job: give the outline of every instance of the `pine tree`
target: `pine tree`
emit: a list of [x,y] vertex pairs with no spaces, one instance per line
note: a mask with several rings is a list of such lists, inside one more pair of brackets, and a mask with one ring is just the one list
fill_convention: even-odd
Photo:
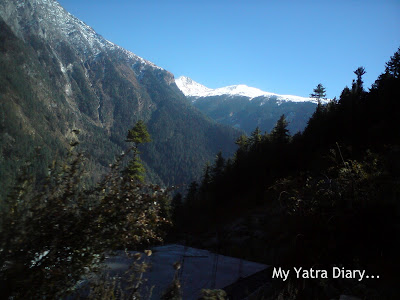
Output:
[[211,180],[210,170],[211,168],[209,164],[210,163],[207,163],[205,168],[203,178],[201,184],[202,187],[205,188],[210,184]]
[[126,142],[130,142],[135,144],[134,145],[136,148],[139,144],[149,142],[151,141],[150,135],[147,130],[146,126],[142,120],[139,120],[134,126],[132,129],[128,130],[128,132]]
[[251,147],[257,147],[257,145],[261,142],[262,138],[261,129],[260,131],[259,127],[255,127],[257,128],[252,132],[250,137],[249,139]]
[[136,153],[132,159],[129,162],[125,170],[125,174],[131,179],[136,180],[139,182],[144,182],[144,175],[146,171],[140,158],[138,154]]
[[288,123],[284,115],[282,115],[277,122],[270,135],[273,142],[277,143],[278,144],[284,144],[288,142],[289,140],[289,130],[287,129]]
[[318,103],[318,106],[322,105],[321,104],[321,99],[326,99],[326,91],[322,84],[320,82],[310,95],[311,98],[313,98],[317,99]]
[[358,69],[353,72],[357,75],[357,81],[355,82],[355,86],[357,93],[361,93],[363,90],[363,84],[362,77],[366,72],[364,67],[359,67]]
[[222,153],[223,152],[219,151],[216,157],[214,167],[213,165],[212,172],[212,178],[214,182],[221,178],[224,171],[225,165],[225,160],[222,155]]
[[371,90],[376,90],[383,87],[384,84],[394,79],[396,79],[395,80],[400,78],[400,48],[399,48],[390,59],[386,64],[385,68],[385,72],[378,77],[374,84],[372,84]]
[[133,153],[133,158],[128,164],[126,168],[124,173],[131,179],[136,180],[143,183],[144,179],[145,169],[141,160],[139,156],[138,146],[142,143],[150,142],[151,140],[150,136],[147,130],[146,126],[143,121],[139,120],[132,129],[128,130],[126,142],[134,143],[132,147]]
[[386,63],[385,72],[385,73],[389,74],[395,78],[399,78],[400,74],[400,46],[399,48],[390,59],[391,60]]
[[239,146],[239,149],[245,152],[247,151],[249,144],[249,139],[246,134],[242,134],[236,141],[235,144]]

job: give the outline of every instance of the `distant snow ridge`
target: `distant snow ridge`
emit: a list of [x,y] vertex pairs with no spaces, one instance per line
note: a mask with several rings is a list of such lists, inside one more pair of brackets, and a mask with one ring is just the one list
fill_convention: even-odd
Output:
[[[239,96],[248,97],[250,101],[257,97],[262,97],[269,98],[276,95],[278,101],[305,102],[312,102],[317,103],[317,100],[314,98],[310,98],[298,96],[290,95],[281,95],[273,93],[263,91],[259,89],[245,85],[235,85],[214,89],[207,88],[206,86],[200,84],[185,76],[182,76],[175,80],[177,85],[184,95],[188,97],[195,97],[197,98],[213,96],[220,96],[224,95],[231,96]],[[322,100],[323,103],[326,103],[330,100]]]

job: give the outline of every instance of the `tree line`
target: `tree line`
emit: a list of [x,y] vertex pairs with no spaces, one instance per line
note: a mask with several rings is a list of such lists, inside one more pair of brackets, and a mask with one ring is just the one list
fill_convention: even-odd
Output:
[[[350,87],[345,87],[340,96],[323,105],[320,100],[326,97],[325,89],[320,83],[310,96],[317,99],[318,105],[305,130],[292,136],[288,135],[287,124],[284,116],[280,117],[272,131],[263,133],[257,127],[250,136],[242,135],[236,142],[238,148],[233,157],[226,159],[219,152],[212,164],[205,166],[201,182],[192,182],[185,196],[178,195],[173,199],[174,219],[181,236],[206,236],[219,231],[229,235],[229,225],[253,210],[263,211],[264,216],[253,231],[263,232],[264,239],[254,239],[249,234],[246,244],[234,245],[228,240],[219,243],[219,249],[227,255],[235,253],[246,258],[287,267],[341,264],[351,268],[364,268],[383,275],[386,280],[366,283],[362,289],[354,293],[366,298],[375,293],[384,298],[394,294],[397,287],[393,284],[387,289],[383,288],[396,278],[397,271],[391,266],[399,261],[397,254],[400,234],[396,225],[398,221],[400,174],[400,128],[397,123],[400,116],[400,47],[386,64],[385,69],[368,91],[364,88],[363,75],[367,72],[362,66],[354,71],[355,77]],[[311,298],[338,296],[339,291],[346,289],[355,290],[356,282],[328,282],[323,288],[317,283],[292,281],[291,284],[298,288],[298,293]]]

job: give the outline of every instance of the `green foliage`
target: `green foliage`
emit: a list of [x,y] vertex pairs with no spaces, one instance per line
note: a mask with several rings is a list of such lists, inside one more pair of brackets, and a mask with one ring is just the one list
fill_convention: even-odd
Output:
[[132,129],[128,131],[126,142],[133,143],[133,147],[134,155],[133,159],[129,162],[124,172],[130,179],[135,180],[139,182],[143,182],[145,178],[144,176],[145,172],[145,169],[141,160],[139,156],[138,146],[143,143],[151,142],[150,136],[145,125],[143,121],[139,120]]
[[227,295],[225,291],[223,290],[217,290],[203,289],[201,292],[201,298],[200,296],[199,300],[225,300],[227,299]]
[[129,130],[127,136],[126,142],[129,142],[134,143],[135,146],[138,146],[139,144],[146,143],[151,141],[150,135],[147,130],[146,126],[142,120],[139,120],[132,129]]
[[166,200],[168,193],[157,186],[139,184],[123,175],[121,167],[123,159],[128,153],[119,157],[105,178],[92,188],[85,187],[82,183],[84,171],[82,154],[70,152],[67,163],[49,168],[47,179],[39,190],[34,189],[27,173],[23,174],[13,191],[7,199],[5,208],[1,211],[0,228],[0,257],[1,267],[0,278],[3,296],[20,298],[47,299],[57,298],[71,291],[82,276],[97,269],[106,252],[119,248],[135,249],[161,240],[160,228],[167,220],[160,216],[161,206]]
[[323,215],[333,216],[335,210],[342,209],[359,209],[380,201],[379,196],[382,194],[379,186],[384,177],[382,164],[377,155],[368,151],[366,156],[363,161],[349,160],[343,161],[340,152],[331,149],[331,158],[334,164],[327,169],[327,173],[322,176],[314,177],[310,175],[304,178],[288,178],[280,179],[272,188],[279,191],[284,191],[279,197],[279,201],[288,207],[287,211],[288,213],[302,216]]
[[207,118],[191,105],[175,85],[170,85],[161,79],[166,74],[160,74],[156,72],[144,71],[140,83],[152,102],[151,107],[156,108],[148,119],[144,118],[154,143],[143,145],[143,153],[141,157],[163,180],[166,185],[180,185],[189,183],[200,178],[205,162],[212,160],[216,153],[221,149],[225,155],[232,155],[236,146],[231,142],[239,135],[236,130],[216,123]]
[[[122,300],[141,299],[150,299],[152,290],[148,291],[141,288],[145,280],[142,275],[149,270],[151,266],[147,263],[145,259],[142,259],[143,254],[137,253],[133,254],[126,251],[126,256],[130,259],[135,259],[126,272],[125,272],[123,277],[112,277],[107,271],[98,273],[88,278],[88,282],[85,286],[87,290],[88,295],[87,299],[92,300],[101,300],[118,299]],[[81,291],[77,291],[74,297],[80,299],[79,295]],[[149,249],[144,251],[149,253]]]
[[124,170],[127,176],[133,180],[140,182],[144,182],[145,176],[144,178],[145,170],[145,169],[141,160],[140,161],[140,157],[136,154],[134,158],[130,160],[125,170]]

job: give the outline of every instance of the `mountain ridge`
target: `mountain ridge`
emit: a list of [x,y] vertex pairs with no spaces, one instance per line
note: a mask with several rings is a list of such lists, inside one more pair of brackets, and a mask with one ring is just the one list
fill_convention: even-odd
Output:
[[[85,23],[67,11],[55,0],[30,0],[23,2],[15,3],[15,9],[12,9],[12,4],[8,1],[0,1],[1,8],[3,12],[2,17],[18,37],[23,38],[21,34],[21,27],[27,28],[26,24],[30,17],[35,17],[37,22],[30,26],[31,30],[48,39],[67,39],[74,44],[74,36],[78,38],[74,46],[78,49],[77,53],[82,53],[87,56],[95,56],[106,50],[110,51],[115,50],[121,51],[130,58],[140,62],[146,65],[157,69],[164,70],[164,69],[145,59],[121,47],[106,39]],[[22,9],[26,11],[24,17],[19,13]],[[79,37],[79,33],[84,36],[84,40]],[[59,33],[65,34],[60,36]]]
[[[205,97],[216,96],[241,96],[249,98],[249,102],[250,101],[255,98],[260,97],[270,98],[271,97],[276,97],[278,101],[307,102],[318,103],[317,99],[308,97],[304,97],[292,95],[282,95],[274,93],[263,91],[257,88],[248,86],[243,84],[236,85],[232,85],[224,87],[213,89],[207,87],[196,82],[190,78],[185,76],[181,76],[175,80],[177,85],[184,94],[185,96],[193,98],[196,102],[199,98]],[[322,103],[326,103],[330,100],[325,99],[321,99]]]
[[[262,131],[270,132],[273,128],[281,115],[285,115],[286,119],[289,123],[288,128],[291,134],[304,130],[309,119],[315,111],[318,102],[317,99],[288,95],[280,95],[262,91],[262,90],[244,85],[235,85],[214,89],[210,89],[200,84],[185,76],[182,76],[175,80],[177,85],[193,106],[197,108],[212,119],[222,124],[245,131],[249,136],[257,126]],[[327,103],[331,100],[321,99],[321,103]]]
[[26,159],[35,155],[35,147],[42,150],[40,161],[35,161],[35,170],[41,170],[43,177],[50,162],[68,149],[74,130],[79,130],[80,147],[89,160],[89,171],[99,177],[117,155],[126,149],[125,139],[128,130],[140,119],[147,124],[153,142],[142,146],[141,155],[148,171],[149,180],[168,185],[184,184],[199,177],[206,161],[211,161],[220,149],[228,155],[233,153],[235,146],[233,142],[238,134],[235,130],[217,124],[191,105],[175,84],[173,74],[134,54],[106,40],[87,25],[67,12],[54,0],[29,0],[22,2],[0,0],[0,18],[2,38],[0,42],[1,55],[0,60],[0,103],[2,115],[0,135],[0,177],[9,185],[16,172]]

